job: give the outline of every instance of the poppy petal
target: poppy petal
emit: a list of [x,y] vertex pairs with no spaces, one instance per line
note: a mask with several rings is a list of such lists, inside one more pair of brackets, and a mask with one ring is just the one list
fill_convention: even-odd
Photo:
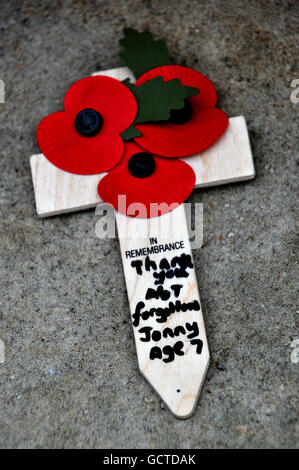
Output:
[[76,82],[70,87],[65,96],[64,103],[65,110],[70,113],[75,117],[78,112],[85,108],[92,108],[99,112],[103,118],[103,128],[107,127],[109,131],[120,133],[128,128],[135,118],[137,111],[137,102],[132,92],[120,81],[110,77],[102,76],[93,76],[84,78]]
[[[170,162],[166,159],[161,158],[154,156],[155,164],[155,170],[151,175],[146,178],[139,178],[132,175],[128,168],[128,163],[131,157],[136,154],[143,151],[137,144],[129,142],[125,146],[125,151],[124,156],[119,165],[108,173],[100,182],[98,186],[98,191],[101,197],[105,202],[109,203],[117,210],[128,215],[144,218],[161,215],[169,212],[185,201],[194,188],[195,182],[195,174],[192,168],[183,161],[177,160]],[[140,202],[143,206],[137,215],[131,208]],[[119,203],[119,195],[126,195],[126,200],[122,207]]]
[[[62,170],[78,174],[94,174],[106,171],[114,167],[122,157],[124,145],[120,135],[133,121],[137,112],[137,102],[131,91],[119,81],[109,77],[96,76],[98,77],[88,77],[78,81],[69,89],[65,97],[65,111],[54,113],[42,120],[37,130],[37,138],[40,149],[49,161]],[[78,113],[87,108],[91,108],[97,111],[101,116],[102,124],[99,132],[91,137],[85,137],[76,130],[75,119]]]
[[136,125],[136,128],[142,133],[141,137],[135,138],[136,142],[145,149],[158,155],[170,158],[175,158],[189,156],[195,154],[204,150],[216,142],[226,129],[228,125],[228,119],[225,113],[221,110],[217,108],[207,108],[193,107],[193,114],[191,119],[188,123],[181,125],[177,125],[169,123],[158,124],[150,123]]
[[110,169],[116,165],[122,157],[124,145],[121,138],[117,133],[113,134],[103,127],[99,134],[90,138],[83,137],[76,131],[73,120],[67,112],[56,112],[43,119],[39,125],[37,131],[37,138],[38,144],[42,152],[50,162],[59,168],[67,172],[85,175],[101,173]]
[[166,81],[176,78],[180,79],[183,85],[195,87],[199,88],[199,94],[188,99],[192,107],[192,115],[190,120],[183,124],[173,124],[169,122],[155,123],[137,124],[136,128],[143,134],[139,137],[135,138],[136,142],[145,149],[154,154],[170,158],[184,157],[199,153],[214,143],[224,132],[228,125],[228,119],[225,113],[219,109],[215,107],[217,100],[217,94],[214,86],[207,77],[192,69],[182,66],[170,65],[156,68],[149,71],[142,75],[136,82],[137,86],[159,75]]

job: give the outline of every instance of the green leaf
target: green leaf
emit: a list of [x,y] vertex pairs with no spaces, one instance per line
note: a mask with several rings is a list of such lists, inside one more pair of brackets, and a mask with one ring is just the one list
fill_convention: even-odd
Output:
[[124,141],[127,141],[132,139],[136,137],[139,137],[143,134],[135,128],[134,124],[133,123],[130,127],[121,133],[121,136]]
[[128,129],[121,134],[122,138],[126,140],[142,135],[135,127],[136,124],[140,123],[166,121],[170,118],[170,111],[176,109],[181,109],[185,103],[185,99],[198,94],[199,90],[196,88],[182,85],[179,79],[174,79],[164,83],[162,76],[158,76],[136,87],[131,83],[129,79],[124,80],[123,82],[132,92],[134,94],[138,104],[138,112],[134,122]]
[[149,31],[139,32],[130,28],[125,28],[124,31],[125,38],[120,39],[119,43],[125,49],[119,55],[127,66],[127,67],[131,69],[135,77],[137,78],[147,71],[153,68],[165,65],[169,65],[173,62],[170,59],[166,45],[163,40],[154,40],[152,35]]

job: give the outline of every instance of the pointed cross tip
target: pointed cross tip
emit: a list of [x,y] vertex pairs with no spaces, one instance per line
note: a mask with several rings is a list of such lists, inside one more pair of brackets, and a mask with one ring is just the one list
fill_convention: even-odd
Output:
[[[207,349],[203,354],[200,363],[193,363],[193,367],[189,364],[185,363],[185,369],[183,364],[177,369],[177,373],[168,373],[168,381],[164,374],[160,375],[159,373],[152,374],[152,371],[146,367],[146,370],[140,369],[141,374],[153,388],[167,407],[175,417],[182,420],[190,418],[194,414],[209,365],[210,357]],[[198,372],[194,372],[196,368]]]

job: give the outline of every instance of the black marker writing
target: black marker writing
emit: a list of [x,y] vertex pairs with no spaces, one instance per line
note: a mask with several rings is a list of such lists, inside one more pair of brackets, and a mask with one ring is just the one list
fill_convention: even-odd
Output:
[[133,326],[138,327],[140,323],[140,319],[146,321],[151,317],[155,316],[158,323],[162,323],[166,322],[169,316],[174,312],[198,311],[200,310],[200,303],[196,300],[190,302],[182,303],[179,299],[175,302],[169,302],[168,307],[160,307],[154,308],[154,307],[149,310],[143,310],[146,304],[142,301],[139,301],[136,306],[135,311],[132,316],[133,320]]
[[141,328],[137,331],[142,335],[139,339],[143,342],[148,342],[152,340],[156,342],[161,341],[162,337],[165,338],[169,337],[173,338],[182,335],[187,335],[187,339],[192,339],[199,335],[199,330],[197,322],[193,322],[192,324],[187,322],[184,327],[183,325],[179,325],[174,328],[166,327],[162,332],[159,330],[155,330],[151,327],[147,326]]
[[[193,267],[193,263],[191,255],[183,252],[168,259],[164,256],[160,261],[154,260],[152,255],[157,253],[180,249],[184,249],[184,242],[181,241],[164,245],[157,245],[157,238],[150,240],[151,247],[126,252],[126,258],[134,258],[138,256],[144,256],[144,259],[136,259],[131,261],[131,267],[136,270],[136,276],[145,276],[145,281],[151,276],[153,285],[146,289],[144,300],[150,301],[150,305],[156,305],[155,301],[168,302],[165,306],[153,306],[147,309],[143,299],[137,302],[134,313],[132,314],[133,326],[138,329],[139,337],[140,341],[144,343],[157,343],[149,350],[149,358],[152,360],[159,359],[166,363],[174,361],[175,357],[184,355],[184,343],[188,343],[196,347],[196,353],[201,354],[203,346],[202,340],[198,338],[199,334],[199,327],[196,321],[180,324],[173,327],[166,326],[159,329],[152,326],[140,325],[141,321],[146,322],[152,317],[156,323],[161,324],[166,323],[171,315],[175,313],[194,311],[200,311],[200,305],[198,300],[194,300],[186,302],[182,302],[179,298],[183,291],[184,283],[177,283],[173,282],[170,286],[167,282],[165,288],[163,283],[167,280],[188,278]],[[159,347],[158,342],[171,339],[176,342]],[[180,340],[176,341],[176,338],[185,338],[183,342]],[[185,320],[189,318],[186,315]]]
[[[161,349],[160,347],[156,346],[153,347],[150,352],[150,359],[154,360],[155,358],[162,359],[165,363],[167,363],[171,362],[175,359],[175,355],[182,356],[185,354],[182,350],[184,345],[182,341],[178,341],[172,346],[168,345],[164,346],[162,350]],[[162,352],[167,357],[162,358]]]

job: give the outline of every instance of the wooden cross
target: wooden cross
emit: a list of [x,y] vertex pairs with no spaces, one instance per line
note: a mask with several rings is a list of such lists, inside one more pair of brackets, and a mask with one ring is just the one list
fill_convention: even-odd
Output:
[[[145,219],[127,217],[120,213],[116,213],[117,227],[131,313],[139,367],[142,374],[150,383],[176,417],[185,418],[191,416],[194,411],[209,363],[209,352],[185,215],[184,205],[182,205],[171,212],[157,218]],[[91,208],[102,202],[97,191],[98,182],[106,174],[88,175],[79,175],[68,173],[54,166],[41,154],[31,156],[30,161],[38,216],[44,217]],[[196,175],[196,188],[218,185],[252,179],[255,175],[254,166],[245,119],[241,116],[229,118],[229,126],[221,138],[211,147],[197,155],[182,159],[192,167]],[[121,80],[129,77],[134,82],[134,78],[128,68],[124,67],[94,74],[108,76]],[[160,239],[160,232],[159,228],[161,223],[170,228],[166,243]],[[174,272],[180,273],[182,269],[186,277],[178,276],[172,277]],[[169,251],[164,251],[165,245],[169,245]]]

